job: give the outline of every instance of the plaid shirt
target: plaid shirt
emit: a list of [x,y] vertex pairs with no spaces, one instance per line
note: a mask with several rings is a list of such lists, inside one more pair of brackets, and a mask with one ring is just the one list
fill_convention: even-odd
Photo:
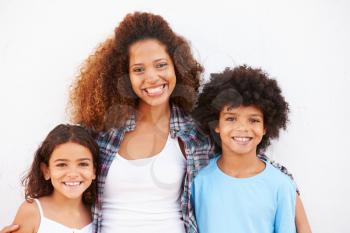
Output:
[[[180,201],[183,219],[187,233],[196,233],[198,232],[194,214],[190,201],[190,186],[199,170],[207,165],[211,156],[209,155],[213,155],[214,147],[209,137],[198,130],[192,118],[178,107],[173,104],[171,108],[170,129],[170,134],[172,138],[178,138],[183,142],[185,155],[187,159],[186,171],[183,184],[183,189]],[[125,126],[117,129],[113,128],[106,132],[101,132],[98,134],[96,139],[100,149],[100,173],[98,177],[98,194],[95,204],[92,208],[93,224],[93,233],[101,233],[101,225],[103,217],[102,208],[102,200],[105,183],[109,168],[117,152],[126,132],[134,130],[136,126],[136,115],[131,115],[129,119],[126,121]],[[283,172],[289,175],[286,169],[278,164],[273,164]],[[268,161],[268,158],[264,155],[259,155],[260,159]]]

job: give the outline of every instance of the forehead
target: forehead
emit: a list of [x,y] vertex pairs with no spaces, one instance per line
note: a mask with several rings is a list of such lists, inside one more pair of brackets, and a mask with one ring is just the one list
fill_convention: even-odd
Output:
[[147,39],[139,41],[138,41],[132,44],[129,48],[129,55],[130,63],[135,63],[142,62],[145,60],[150,60],[165,59],[169,59],[169,55],[167,52],[166,46],[164,45],[159,41],[155,39]]
[[221,111],[220,114],[224,114],[224,115],[228,114],[243,115],[252,115],[261,116],[262,118],[263,114],[262,111],[257,107],[253,105],[245,106],[241,105],[236,107],[233,107],[229,105],[225,105]]
[[82,159],[92,159],[92,155],[89,149],[88,148],[77,143],[71,142],[66,142],[68,143],[61,144],[56,147],[52,153],[49,161],[53,161],[59,159],[63,159],[73,161],[73,160]]

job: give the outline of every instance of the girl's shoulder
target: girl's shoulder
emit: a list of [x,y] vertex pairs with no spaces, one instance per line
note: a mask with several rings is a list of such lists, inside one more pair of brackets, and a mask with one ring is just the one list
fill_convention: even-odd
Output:
[[34,200],[29,200],[31,201],[24,201],[20,206],[17,212],[14,220],[13,223],[16,224],[20,225],[20,229],[15,232],[20,233],[26,233],[37,232],[38,227],[40,223],[40,213],[37,205]]

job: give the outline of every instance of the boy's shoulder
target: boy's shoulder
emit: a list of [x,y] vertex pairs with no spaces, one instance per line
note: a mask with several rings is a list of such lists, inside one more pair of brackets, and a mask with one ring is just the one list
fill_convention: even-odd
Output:
[[207,177],[212,175],[213,172],[217,169],[217,165],[216,164],[218,159],[218,155],[213,155],[213,158],[209,160],[209,161],[208,165],[201,169],[198,173],[195,179],[207,179]]
[[277,168],[268,163],[266,163],[267,168],[268,166],[271,181],[278,189],[283,188],[285,188],[292,189],[296,191],[296,186],[292,179],[286,174],[282,172]]

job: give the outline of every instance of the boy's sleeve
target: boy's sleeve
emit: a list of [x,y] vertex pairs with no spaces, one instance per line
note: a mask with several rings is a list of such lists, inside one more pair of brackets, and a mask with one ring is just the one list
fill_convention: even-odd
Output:
[[291,173],[290,174],[286,167],[274,161],[269,158],[264,154],[258,154],[257,157],[261,160],[269,163],[274,166],[274,167],[278,169],[283,173],[290,177],[290,178],[293,183],[293,184],[296,188],[296,192],[300,195],[300,191],[295,182]]
[[281,186],[278,191],[277,198],[277,208],[275,220],[275,233],[296,233],[295,219],[296,197],[296,188],[294,184],[290,181],[288,179],[286,183],[285,181]]

